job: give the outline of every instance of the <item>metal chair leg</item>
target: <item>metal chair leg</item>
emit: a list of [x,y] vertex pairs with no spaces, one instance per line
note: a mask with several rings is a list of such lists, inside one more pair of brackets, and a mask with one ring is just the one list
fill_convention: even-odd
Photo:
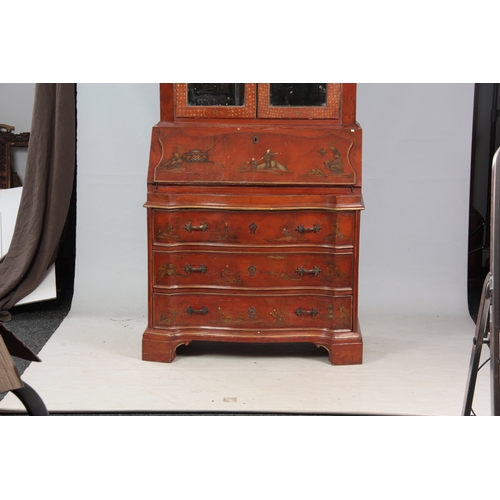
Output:
[[483,284],[482,292],[480,301],[479,312],[476,324],[476,328],[474,337],[466,389],[466,394],[464,400],[462,414],[464,416],[470,416],[472,411],[472,405],[481,355],[483,343],[489,344],[489,333],[490,323],[489,319],[491,300],[492,280],[491,273],[488,273]]

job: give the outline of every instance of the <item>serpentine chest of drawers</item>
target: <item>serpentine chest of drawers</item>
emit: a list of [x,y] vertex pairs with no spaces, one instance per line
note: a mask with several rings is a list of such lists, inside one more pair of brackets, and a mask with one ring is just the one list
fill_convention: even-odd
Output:
[[148,176],[147,215],[148,222],[149,288],[148,326],[143,336],[143,360],[169,362],[175,358],[177,346],[194,341],[209,341],[259,343],[310,342],[327,349],[331,364],[358,364],[362,362],[362,339],[357,320],[358,298],[357,292],[360,212],[363,208],[361,189],[361,129],[355,120],[356,84],[160,84],[161,121],[153,128]]

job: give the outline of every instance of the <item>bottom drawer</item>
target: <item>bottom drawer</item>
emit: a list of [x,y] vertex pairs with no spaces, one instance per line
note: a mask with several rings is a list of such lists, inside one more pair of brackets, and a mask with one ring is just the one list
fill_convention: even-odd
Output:
[[325,294],[289,294],[285,295],[271,294],[245,294],[223,293],[211,294],[192,293],[153,294],[153,327],[158,328],[198,328],[202,327],[213,328],[269,329],[319,329],[351,331],[353,327],[352,312],[352,296],[333,297]]

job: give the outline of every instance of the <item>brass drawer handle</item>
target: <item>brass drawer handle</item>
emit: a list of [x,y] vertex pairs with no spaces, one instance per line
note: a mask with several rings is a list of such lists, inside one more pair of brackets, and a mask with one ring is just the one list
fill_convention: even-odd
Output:
[[303,276],[305,274],[317,276],[321,271],[321,269],[320,268],[316,266],[312,269],[308,270],[304,269],[301,265],[296,271],[300,276]]
[[202,231],[204,232],[209,229],[209,225],[206,223],[202,223],[201,225],[197,226],[193,226],[190,221],[185,225],[184,229],[189,232],[196,231]]
[[311,228],[307,228],[302,225],[301,225],[296,228],[296,232],[297,231],[301,234],[312,232],[316,233],[320,231],[321,229],[320,225],[314,224],[315,225]]
[[197,314],[206,315],[209,311],[210,310],[206,307],[202,307],[202,308],[197,310],[195,309],[191,306],[190,306],[186,309],[186,313],[191,317],[193,314]]
[[200,267],[196,268],[195,268],[188,264],[184,268],[187,273],[190,274],[193,272],[198,272],[203,274],[207,272],[208,270],[208,268],[204,265],[202,264]]
[[295,314],[300,317],[300,316],[304,315],[305,316],[309,316],[313,317],[316,316],[319,312],[317,309],[313,308],[309,311],[301,309],[303,308],[298,308],[295,310]]

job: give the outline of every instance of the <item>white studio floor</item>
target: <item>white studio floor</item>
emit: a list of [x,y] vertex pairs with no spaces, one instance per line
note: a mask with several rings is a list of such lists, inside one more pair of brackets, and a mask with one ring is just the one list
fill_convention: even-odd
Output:
[[[466,385],[475,326],[469,316],[455,317],[439,317],[369,316],[360,318],[364,342],[364,363],[356,366],[333,366],[329,364],[326,351],[311,345],[296,345],[192,344],[188,347],[179,347],[176,359],[170,364],[141,361],[141,338],[147,321],[130,318],[106,318],[78,315],[71,312],[40,353],[42,363],[32,363],[22,376],[42,397],[49,411],[90,412],[140,411],[161,412],[261,412],[455,416],[461,414]],[[490,415],[489,363],[480,371],[476,387],[473,408],[477,415]],[[16,397],[9,393],[0,403],[1,409],[23,409]],[[483,358],[487,359],[489,352],[487,346],[483,350]]]

